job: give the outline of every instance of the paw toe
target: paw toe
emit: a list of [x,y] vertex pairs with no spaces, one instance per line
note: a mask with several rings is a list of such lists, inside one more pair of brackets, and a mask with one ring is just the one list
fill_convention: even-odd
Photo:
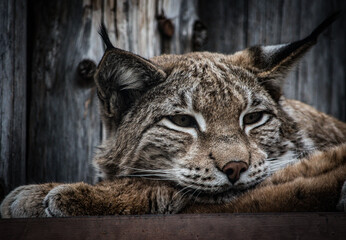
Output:
[[63,192],[70,189],[71,188],[67,185],[61,185],[52,189],[46,196],[43,202],[43,203],[45,207],[45,213],[46,213],[48,217],[63,217],[68,215],[62,210],[63,208],[61,200]]

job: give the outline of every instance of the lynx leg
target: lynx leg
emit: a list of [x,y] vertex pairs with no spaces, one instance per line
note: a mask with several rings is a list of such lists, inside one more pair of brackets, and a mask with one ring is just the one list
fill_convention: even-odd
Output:
[[183,198],[175,189],[156,181],[146,181],[142,179],[131,178],[133,179],[119,179],[109,182],[104,182],[94,186],[83,183],[68,184],[60,185],[52,189],[46,196],[44,202],[45,208],[45,213],[50,217],[79,216],[112,215],[144,214],[157,213],[165,214],[166,213],[177,213],[185,206],[187,199]]
[[44,210],[43,200],[46,195],[54,186],[59,185],[56,183],[52,184],[33,185],[29,185],[21,186],[12,191],[3,201],[1,205],[1,218],[17,218],[40,217],[47,217]]

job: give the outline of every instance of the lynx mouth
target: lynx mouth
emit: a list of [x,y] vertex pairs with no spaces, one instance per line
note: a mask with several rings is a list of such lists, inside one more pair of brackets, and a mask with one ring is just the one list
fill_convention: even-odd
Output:
[[212,181],[196,181],[192,178],[178,178],[177,182],[180,187],[191,193],[205,194],[210,195],[220,194],[232,192],[243,192],[253,188],[259,184],[263,181],[270,175],[265,171],[259,171],[251,169],[251,170],[245,173],[237,182],[233,183],[223,175],[219,175],[219,178],[215,177]]
[[238,196],[254,188],[255,188],[256,185],[253,186],[246,189],[242,189],[228,188],[227,190],[215,192],[210,191],[202,189],[188,188],[182,188],[182,194],[188,197],[189,197],[196,202],[203,203],[227,203],[231,201]]
[[207,196],[218,197],[216,198],[226,195],[237,195],[251,189],[255,188],[261,181],[255,181],[251,183],[251,184],[235,186],[230,184],[216,185],[206,185],[202,184],[192,183],[179,184],[180,187],[182,192],[195,196]]

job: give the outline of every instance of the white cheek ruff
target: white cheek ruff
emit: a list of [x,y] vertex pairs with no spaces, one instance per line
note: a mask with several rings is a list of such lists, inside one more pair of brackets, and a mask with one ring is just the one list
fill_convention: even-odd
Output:
[[167,119],[165,118],[158,123],[168,128],[173,130],[190,134],[193,138],[197,139],[198,135],[196,129],[194,128],[187,128],[181,127],[176,125]]
[[188,107],[186,115],[187,114],[193,116],[198,124],[199,128],[199,129],[201,132],[205,132],[206,130],[206,122],[202,114],[194,111],[193,109],[193,105],[192,100],[191,93],[187,93],[186,92],[185,97],[187,101],[187,107]]
[[250,125],[245,125],[244,127],[243,119],[245,115],[251,112],[252,101],[251,96],[252,95],[248,94],[247,99],[248,99],[248,103],[244,111],[240,114],[239,121],[239,125],[242,130],[244,130],[247,135],[249,135],[249,132],[253,129],[264,124],[268,121],[270,117],[268,114],[264,114],[261,120],[260,121]]
[[289,165],[295,164],[295,163],[299,162],[299,160],[296,156],[294,152],[290,151],[287,151],[286,153],[279,157],[275,160],[269,162],[269,165],[271,173],[275,173],[275,172],[280,170],[284,168]]
[[248,136],[249,134],[249,132],[253,129],[264,124],[268,121],[269,117],[269,115],[268,114],[264,114],[262,118],[259,122],[249,125],[248,124],[245,128],[245,132]]
[[247,96],[248,100],[248,103],[245,110],[240,114],[239,121],[239,126],[242,128],[240,129],[244,129],[243,119],[245,115],[246,114],[248,113],[252,103],[252,101],[250,97],[250,95]]
[[192,114],[197,122],[200,130],[201,132],[205,132],[206,130],[206,123],[204,118],[203,118],[202,114],[194,112],[192,113],[194,114]]

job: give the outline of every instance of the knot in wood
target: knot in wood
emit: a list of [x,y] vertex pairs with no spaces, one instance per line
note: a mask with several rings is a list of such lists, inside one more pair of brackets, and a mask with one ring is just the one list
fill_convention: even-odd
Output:
[[95,62],[89,59],[84,59],[78,64],[77,68],[78,80],[78,84],[82,87],[90,87],[94,84],[94,80],[93,78],[96,70],[96,66]]
[[158,26],[160,33],[166,37],[171,38],[173,36],[175,29],[174,25],[171,19],[166,18],[164,14],[157,16],[158,24]]
[[203,23],[199,20],[194,21],[193,30],[192,43],[193,51],[199,51],[207,42],[208,37],[207,34],[207,28],[204,23]]

